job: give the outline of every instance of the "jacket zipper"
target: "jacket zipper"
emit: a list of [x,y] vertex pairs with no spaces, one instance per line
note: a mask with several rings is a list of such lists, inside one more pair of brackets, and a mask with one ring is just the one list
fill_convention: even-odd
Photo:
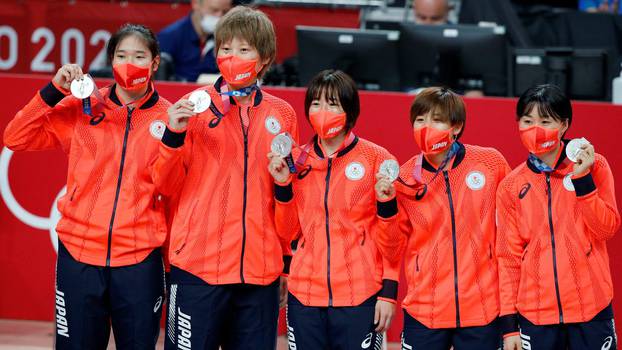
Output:
[[417,254],[416,257],[416,272],[419,272],[419,254]]
[[325,195],[324,202],[326,222],[326,228],[327,250],[327,282],[329,297],[329,302],[328,306],[332,307],[333,302],[333,298],[331,285],[330,278],[330,244],[329,221],[328,198],[330,179],[333,159],[329,157],[328,162],[327,174],[325,180]]
[[70,197],[70,201],[73,201],[74,199],[75,194],[77,189],[77,186],[75,186]]
[[550,180],[550,173],[545,174],[547,186],[548,202],[548,217],[551,239],[552,253],[554,276],[555,287],[556,293],[557,303],[559,315],[559,323],[563,325],[563,312],[561,303],[559,283],[558,280],[557,262],[556,259],[556,247],[554,233],[552,213],[552,194]]
[[459,296],[458,271],[457,248],[456,227],[455,218],[455,214],[449,179],[447,171],[443,171],[443,173],[446,185],[446,191],[448,198],[450,208],[452,228],[453,257],[454,271],[454,284],[455,294],[456,316],[456,327],[460,327],[460,319]]
[[[244,139],[244,174],[243,197],[242,224],[242,243],[240,261],[240,277],[241,283],[245,283],[244,276],[244,256],[245,252],[246,230],[246,220],[247,198],[247,190],[248,162],[248,128],[245,128],[244,123],[242,117],[242,109],[240,106],[239,110],[239,114],[241,127]],[[247,116],[249,120],[249,128],[250,126],[250,107],[247,107]]]
[[114,200],[112,213],[109,226],[108,235],[108,240],[106,262],[106,266],[109,267],[111,258],[111,248],[113,228],[114,224],[117,206],[120,193],[123,172],[125,159],[127,148],[127,142],[129,137],[129,133],[131,128],[131,118],[133,111],[133,109],[128,108],[127,118],[122,151],[119,171],[118,175],[116,191]]

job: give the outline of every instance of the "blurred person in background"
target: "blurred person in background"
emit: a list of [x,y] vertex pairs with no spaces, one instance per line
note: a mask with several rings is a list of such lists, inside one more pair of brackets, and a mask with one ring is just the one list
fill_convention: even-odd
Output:
[[586,12],[620,14],[619,0],[579,0],[579,9]]
[[448,17],[449,13],[452,8],[448,0],[413,0],[413,8],[415,19],[415,23],[426,25],[435,25],[448,24],[450,23]]
[[175,76],[180,80],[194,82],[203,74],[218,74],[218,69],[214,53],[214,32],[219,19],[232,8],[232,0],[191,0],[192,10],[189,15],[164,28],[157,36],[161,47],[163,64],[167,62],[173,66]]

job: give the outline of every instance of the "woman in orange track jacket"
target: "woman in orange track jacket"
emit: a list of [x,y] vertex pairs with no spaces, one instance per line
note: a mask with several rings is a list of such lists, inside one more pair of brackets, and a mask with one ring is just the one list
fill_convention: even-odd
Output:
[[300,159],[300,171],[291,177],[289,168],[280,156],[270,153],[271,162],[269,168],[275,180],[276,220],[278,232],[286,243],[298,237],[298,246],[293,258],[289,281],[288,313],[287,317],[290,348],[303,349],[365,349],[382,343],[382,332],[388,328],[394,311],[400,262],[390,265],[384,261],[374,242],[379,227],[378,222],[397,214],[397,204],[394,193],[375,192],[376,176],[383,161],[395,159],[385,149],[354,135],[352,131],[359,114],[359,101],[357,88],[351,78],[341,71],[326,70],[321,72],[310,82],[306,92],[305,109],[308,119],[317,134],[309,144],[294,152],[294,159]]
[[543,85],[528,89],[519,99],[516,116],[523,144],[530,153],[528,160],[512,171],[500,185],[497,196],[498,218],[499,222],[497,247],[500,275],[501,316],[506,320],[504,329],[506,349],[616,349],[611,302],[613,293],[606,243],[620,227],[620,218],[615,199],[614,180],[608,163],[602,155],[594,153],[594,146],[584,143],[579,149],[563,138],[572,121],[571,103],[556,86]]
[[[168,110],[169,124],[164,134],[153,176],[156,184],[164,194],[179,193],[179,201],[172,224],[170,241],[171,287],[166,349],[217,349],[221,346],[230,349],[273,349],[276,345],[276,331],[278,315],[280,278],[291,256],[289,244],[280,240],[275,231],[273,181],[266,167],[266,156],[274,135],[284,131],[297,136],[296,115],[288,103],[263,91],[257,84],[275,57],[275,36],[272,24],[264,13],[247,7],[236,7],[220,19],[215,35],[217,60],[222,77],[212,86],[203,87],[185,96]],[[194,99],[195,94],[204,94],[198,101]]]
[[496,237],[495,216],[495,194],[499,183],[509,170],[509,166],[501,154],[494,149],[462,144],[458,140],[464,129],[466,118],[464,103],[458,95],[445,88],[428,88],[418,94],[410,110],[410,120],[413,126],[415,140],[423,153],[412,158],[401,166],[400,182],[396,183],[400,207],[398,236],[388,235],[396,230],[382,230],[381,248],[398,258],[405,253],[405,267],[408,291],[403,303],[405,314],[403,341],[403,349],[447,350],[452,346],[456,349],[496,350],[500,344],[497,262],[493,251]]
[[[79,65],[69,64],[61,67],[51,82],[37,93],[9,124],[4,133],[4,143],[15,152],[61,148],[69,155],[67,192],[60,200],[58,206],[62,217],[56,229],[59,237],[59,251],[56,274],[56,349],[88,349],[105,348],[108,342],[111,322],[118,348],[153,348],[159,331],[160,307],[163,296],[163,271],[160,248],[166,236],[166,225],[161,198],[151,180],[149,168],[157,156],[159,142],[165,123],[158,119],[171,103],[158,95],[150,78],[159,65],[159,46],[151,30],[139,25],[125,25],[111,38],[106,49],[113,68],[116,83],[99,90],[100,97],[90,96],[83,100],[68,95],[71,82],[84,76]],[[135,291],[127,285],[140,285],[141,291]]]

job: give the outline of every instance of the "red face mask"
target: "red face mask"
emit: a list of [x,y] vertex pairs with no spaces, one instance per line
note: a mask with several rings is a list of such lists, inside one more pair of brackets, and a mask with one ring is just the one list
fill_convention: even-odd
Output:
[[324,139],[328,139],[336,136],[345,129],[346,121],[346,113],[336,113],[322,109],[313,113],[309,113],[309,119],[312,126],[320,138]]
[[139,90],[147,85],[151,77],[151,66],[139,66],[129,63],[124,63],[122,64],[117,64],[113,66],[113,73],[116,83],[123,88],[130,91]]
[[537,125],[534,125],[527,128],[519,130],[522,143],[526,147],[529,152],[537,155],[551,151],[556,147],[559,141],[559,129],[551,129],[542,127]]
[[229,55],[227,56],[222,56],[217,58],[217,64],[221,74],[226,82],[232,85],[244,87],[250,84],[256,80],[257,76],[256,66],[258,62],[258,59],[250,60],[246,60],[233,55]]
[[424,154],[435,154],[440,153],[450,148],[453,142],[452,132],[453,128],[445,130],[440,130],[433,127],[426,126],[414,129],[414,137],[416,142]]

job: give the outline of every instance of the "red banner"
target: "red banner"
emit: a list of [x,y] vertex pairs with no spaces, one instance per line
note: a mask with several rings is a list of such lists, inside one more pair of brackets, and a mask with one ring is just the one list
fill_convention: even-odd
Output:
[[[0,1],[0,72],[11,73],[53,73],[65,63],[76,63],[87,70],[103,67],[106,63],[105,46],[108,39],[120,26],[128,22],[143,24],[151,28],[155,33],[189,13],[191,7],[187,4],[117,2],[66,1],[51,1],[32,0],[28,1]],[[277,39],[277,61],[281,61],[297,52],[295,29],[295,25],[307,25],[349,27],[357,27],[359,22],[358,11],[352,10],[283,7],[262,7],[275,24]]]
[[[51,320],[53,316],[53,300],[55,252],[52,244],[55,222],[58,218],[54,203],[65,183],[67,163],[66,156],[60,151],[26,152],[13,155],[6,148],[0,155],[0,220],[2,227],[0,234],[0,289],[0,318]],[[361,115],[354,131],[360,136],[384,146],[402,162],[418,152],[414,142],[408,116],[412,96],[399,93],[379,93],[361,92]],[[468,120],[463,138],[463,142],[494,147],[503,153],[513,167],[525,160],[526,153],[520,142],[514,115],[516,101],[512,99],[481,98],[477,99],[466,99]],[[568,137],[584,136],[594,144],[598,152],[606,156],[612,168],[617,185],[622,183],[622,158],[616,138],[618,133],[616,128],[622,117],[622,107],[608,104],[576,102],[574,106],[574,119]],[[30,100],[37,90],[49,81],[49,77],[34,78],[30,76],[0,75],[0,94],[3,98],[3,107],[0,111],[0,130],[4,128],[18,110]],[[303,112],[304,91],[300,89],[265,89],[273,94],[286,100],[294,107],[298,116],[302,140],[307,141],[312,134]],[[614,285],[616,291],[622,290],[622,260],[615,258],[618,250],[622,250],[622,238],[618,234],[609,244]],[[157,87],[161,95],[173,102],[193,89],[194,85],[158,83]],[[391,341],[397,341],[402,326],[400,309],[389,334]],[[622,186],[618,186],[617,193],[618,203],[622,203]],[[614,303],[616,314],[622,312],[622,303]],[[405,282],[400,292],[403,298]]]

